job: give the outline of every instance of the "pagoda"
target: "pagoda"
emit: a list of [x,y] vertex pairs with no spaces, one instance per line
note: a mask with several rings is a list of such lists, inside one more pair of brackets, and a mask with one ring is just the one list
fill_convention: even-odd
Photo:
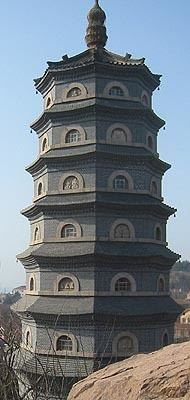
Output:
[[43,113],[31,126],[38,136],[39,144],[38,158],[27,169],[34,181],[34,197],[32,205],[21,212],[30,222],[31,237],[29,248],[18,256],[26,271],[26,295],[13,307],[22,319],[22,358],[19,363],[20,371],[28,377],[42,376],[44,372],[50,377],[55,377],[52,384],[52,393],[57,393],[63,379],[67,386],[109,363],[123,359],[139,352],[151,352],[173,342],[175,320],[181,310],[169,294],[169,275],[171,267],[179,257],[167,247],[166,234],[167,219],[177,210],[165,204],[162,197],[162,177],[171,166],[160,159],[157,150],[157,138],[159,131],[165,124],[152,110],[152,94],[160,84],[160,75],[153,74],[145,64],[145,58],[133,59],[130,54],[122,56],[106,50],[107,35],[105,24],[106,15],[96,0],[88,15],[88,24],[86,36],[87,50],[72,57],[64,56],[60,62],[48,62],[48,67],[43,76],[35,81],[35,89],[42,95],[44,103]]

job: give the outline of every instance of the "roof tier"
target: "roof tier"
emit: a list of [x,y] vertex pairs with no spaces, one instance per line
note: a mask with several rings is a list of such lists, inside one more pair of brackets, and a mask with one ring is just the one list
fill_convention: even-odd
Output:
[[99,117],[103,116],[105,119],[105,115],[119,118],[117,116],[128,118],[132,120],[137,120],[142,121],[150,125],[155,129],[159,130],[161,128],[165,125],[165,121],[160,118],[156,115],[152,109],[144,105],[140,101],[134,100],[120,100],[99,98],[92,97],[92,98],[76,101],[73,108],[73,103],[68,102],[66,103],[59,103],[52,105],[50,109],[45,109],[41,115],[31,124],[31,128],[36,132],[42,129],[48,123],[52,123],[58,120],[62,120],[64,124],[66,116],[67,117],[73,118],[73,116],[83,118],[87,118],[87,112],[91,116],[97,113]]
[[81,211],[85,209],[97,215],[99,213],[104,212],[109,209],[114,210],[121,209],[131,212],[145,212],[154,213],[167,218],[178,210],[165,204],[159,199],[150,195],[131,193],[114,192],[88,191],[90,192],[73,193],[65,195],[64,194],[52,195],[47,195],[40,199],[35,201],[35,203],[28,207],[22,210],[22,214],[28,218],[32,218],[43,212],[47,215],[58,213],[66,214],[69,210]]
[[90,241],[86,240],[86,241],[61,242],[43,243],[31,246],[22,253],[17,256],[24,266],[28,267],[36,265],[40,265],[43,259],[55,265],[61,261],[76,258],[85,259],[85,256],[91,256],[93,257],[98,256],[115,259],[115,261],[122,260],[126,262],[137,263],[154,262],[158,262],[166,266],[170,265],[171,266],[178,260],[180,256],[169,249],[164,245],[151,242],[143,242],[136,240],[132,242],[124,242],[104,240],[100,241]]
[[104,144],[90,144],[88,145],[82,145],[74,147],[66,148],[57,148],[51,149],[45,153],[40,155],[33,163],[26,167],[27,172],[28,172],[32,175],[40,171],[45,167],[53,165],[59,165],[64,164],[68,161],[73,161],[77,160],[77,164],[87,159],[92,160],[98,165],[99,163],[107,161],[113,163],[113,160],[123,161],[128,163],[131,162],[137,163],[144,162],[150,165],[163,175],[170,167],[170,164],[163,161],[155,154],[146,148],[139,146],[124,146]]
[[79,295],[77,296],[61,297],[56,297],[55,295],[49,296],[39,296],[25,295],[11,308],[18,313],[44,314],[57,315],[77,315],[92,314],[119,316],[118,315],[129,317],[160,314],[176,314],[182,311],[182,307],[177,304],[173,299],[168,296],[106,296],[108,297],[100,296],[94,297],[88,296],[84,297]]
[[131,55],[127,53],[123,56],[109,51],[104,48],[91,48],[83,52],[74,56],[70,57],[66,55],[63,56],[61,61],[55,62],[48,62],[48,67],[45,72],[43,76],[34,80],[36,89],[43,94],[47,87],[52,80],[63,80],[67,73],[68,72],[78,69],[81,74],[81,70],[89,70],[90,67],[94,69],[96,66],[97,71],[104,68],[109,69],[113,72],[113,70],[123,74],[133,74],[138,75],[147,83],[151,90],[155,90],[160,84],[160,79],[161,75],[153,74],[150,70],[145,64],[145,58],[135,59],[131,58]]

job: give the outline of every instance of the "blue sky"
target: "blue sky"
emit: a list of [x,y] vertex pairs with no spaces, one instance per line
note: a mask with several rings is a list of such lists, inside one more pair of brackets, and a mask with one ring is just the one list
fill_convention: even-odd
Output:
[[[20,210],[30,204],[33,194],[32,178],[24,171],[25,166],[32,162],[37,155],[37,137],[30,133],[29,125],[42,111],[42,99],[34,92],[33,79],[42,75],[46,67],[46,60],[59,60],[64,54],[73,55],[84,50],[86,46],[84,41],[87,12],[93,4],[93,0],[57,0],[53,2],[49,0],[7,0],[1,4],[0,27],[0,79],[1,155],[0,182],[1,186],[0,207],[1,218],[0,229],[0,288],[11,288],[25,282],[24,268],[16,260],[16,255],[27,247],[29,239],[29,225],[27,220],[20,215]],[[107,27],[109,39],[107,46],[109,50],[123,54],[127,52],[138,58],[145,57],[146,63],[152,71],[163,75],[160,91],[155,91],[153,103],[155,111],[166,121],[166,131],[161,130],[158,143],[159,154],[162,159],[172,164],[172,168],[166,174],[163,181],[163,191],[166,203],[178,208],[176,219],[171,217],[167,230],[169,247],[182,255],[182,259],[190,259],[189,240],[190,235],[189,200],[190,195],[189,162],[190,134],[189,130],[190,98],[190,81],[189,77],[190,55],[189,41],[190,33],[190,0],[138,0],[99,0],[107,15]]]

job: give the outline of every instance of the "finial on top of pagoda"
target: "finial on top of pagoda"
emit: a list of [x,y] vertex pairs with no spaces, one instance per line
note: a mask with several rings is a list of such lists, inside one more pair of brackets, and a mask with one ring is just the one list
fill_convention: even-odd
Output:
[[87,28],[86,35],[85,39],[88,47],[91,48],[96,48],[105,47],[108,38],[106,32],[106,28],[104,24],[106,19],[106,15],[99,5],[99,0],[95,0],[95,3],[93,7],[89,12],[87,17],[89,23]]

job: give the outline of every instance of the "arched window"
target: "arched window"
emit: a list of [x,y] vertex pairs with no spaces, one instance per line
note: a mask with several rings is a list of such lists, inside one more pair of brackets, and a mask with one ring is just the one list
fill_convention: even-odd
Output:
[[156,240],[161,241],[162,239],[162,234],[161,229],[162,228],[158,227],[156,229],[156,235],[155,233]]
[[131,291],[131,283],[128,278],[124,277],[122,278],[120,278],[116,281],[115,286],[115,290],[116,292],[127,291]]
[[46,102],[46,107],[49,107],[51,103],[51,98],[49,96]]
[[113,172],[112,172],[108,179],[108,188],[112,190],[114,189],[117,190],[128,190],[132,191],[134,187],[132,177],[124,170],[117,170]]
[[77,231],[75,226],[71,224],[68,224],[64,226],[61,231],[61,238],[76,237],[77,235]]
[[147,142],[148,146],[152,151],[153,149],[153,138],[150,136],[148,136]]
[[58,285],[58,291],[60,291],[71,290],[71,291],[75,289],[73,280],[71,278],[67,277],[66,277],[62,279],[61,279]]
[[114,238],[120,239],[120,238],[124,239],[122,238],[130,238],[131,234],[130,236],[130,230],[128,226],[129,225],[124,224],[120,224],[116,226],[114,232]]
[[109,95],[114,96],[124,96],[124,92],[122,88],[118,86],[114,86],[110,88],[109,91]]
[[117,175],[113,181],[113,188],[117,190],[124,190],[129,188],[129,184],[128,181],[125,176],[119,175],[118,176]]
[[34,279],[32,276],[30,280],[30,286],[29,284],[30,291],[33,291],[34,289]]
[[119,128],[116,128],[112,131],[111,138],[112,143],[119,144],[126,144],[127,142],[127,137],[126,133],[123,129]]
[[47,138],[44,138],[42,142],[42,152],[45,152],[47,150],[48,146]]
[[132,337],[128,336],[124,336],[120,338],[117,343],[117,356],[126,357],[134,353],[135,352],[134,343]]
[[142,101],[143,105],[148,106],[148,99],[147,95],[144,94],[142,97]]
[[72,341],[70,337],[66,335],[63,335],[59,337],[56,344],[56,350],[59,351],[72,351]]
[[118,273],[112,278],[110,286],[110,290],[113,292],[136,292],[136,282],[133,276],[127,273],[123,272],[124,273]]
[[43,186],[41,181],[38,186],[38,196],[42,195],[43,190]]
[[65,140],[66,143],[75,143],[81,141],[81,134],[78,130],[74,129],[70,130],[66,135]]
[[[128,126],[125,124],[120,123],[116,122],[118,123],[111,124],[108,128],[106,132],[106,139],[107,143],[113,143],[117,145],[128,145],[132,143],[132,133]],[[125,96],[127,96],[126,93]]]
[[163,336],[163,347],[167,346],[169,343],[169,338],[167,333],[165,332]]
[[75,171],[70,171],[63,174],[60,179],[59,181],[58,188],[59,192],[62,193],[65,191],[71,191],[71,190],[75,191],[79,189],[83,189],[84,185],[85,185],[83,176],[81,174],[74,170]]
[[79,187],[79,180],[74,176],[70,176],[66,178],[63,183],[63,190],[67,190],[78,189]]
[[68,93],[67,94],[67,98],[73,97],[77,97],[81,95],[82,93],[80,88],[79,87],[75,87],[71,89],[70,89]]
[[159,278],[158,285],[158,291],[160,292],[164,292],[165,290],[165,282],[164,278],[160,277],[162,278]]
[[26,346],[29,346],[31,344],[31,340],[30,333],[31,332],[27,331],[26,336]]
[[158,190],[157,183],[154,181],[152,181],[151,186],[151,193],[155,195],[159,194],[158,193]]
[[40,228],[36,227],[34,233],[34,241],[36,241],[40,238],[40,234],[39,229]]

